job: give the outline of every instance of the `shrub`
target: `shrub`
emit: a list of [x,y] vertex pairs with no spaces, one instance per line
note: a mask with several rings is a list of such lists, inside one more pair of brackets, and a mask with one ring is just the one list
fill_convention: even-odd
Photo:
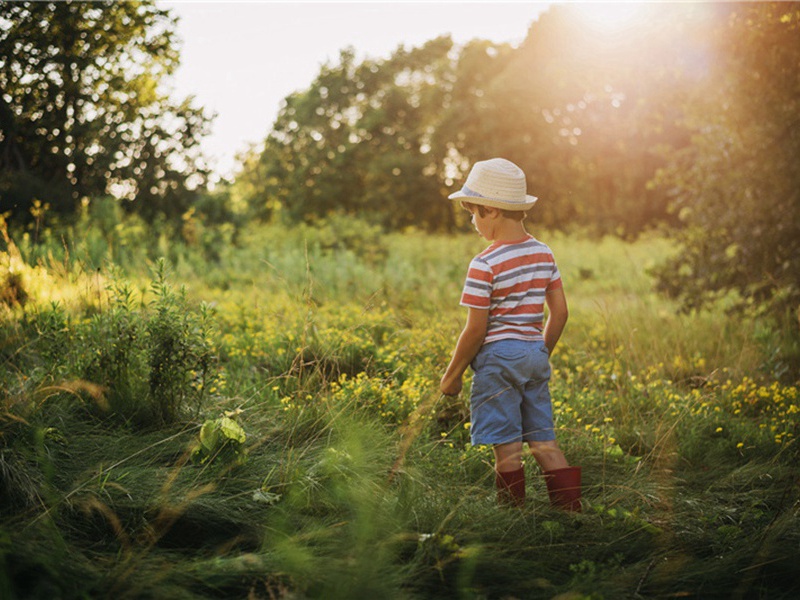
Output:
[[129,284],[115,279],[110,286],[109,308],[76,328],[76,343],[71,348],[73,355],[66,357],[66,371],[106,388],[109,410],[114,417],[141,426],[154,426],[174,423],[184,416],[186,409],[192,408],[197,414],[218,377],[216,353],[211,337],[213,314],[209,306],[203,304],[193,311],[187,302],[184,290],[174,291],[167,280],[165,260],[158,260],[152,284],[153,300],[137,305],[137,298]]
[[387,250],[384,240],[384,234],[381,227],[342,213],[332,213],[310,225],[303,225],[298,228],[311,247],[315,246],[326,252],[348,250],[368,263],[373,264],[381,262],[387,256]]
[[198,412],[212,375],[212,368],[215,357],[210,336],[212,312],[208,305],[201,304],[198,314],[188,310],[184,288],[176,295],[166,280],[166,262],[159,260],[152,287],[156,297],[153,306],[154,311],[147,324],[148,344],[149,388],[151,401],[157,420],[166,424],[177,419],[182,406],[193,404]]

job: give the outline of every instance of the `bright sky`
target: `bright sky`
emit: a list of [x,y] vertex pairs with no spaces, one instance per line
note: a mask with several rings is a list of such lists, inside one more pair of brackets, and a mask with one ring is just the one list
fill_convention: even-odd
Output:
[[176,97],[195,96],[198,104],[217,114],[204,148],[213,168],[221,175],[230,175],[235,163],[235,155],[252,143],[260,143],[269,133],[283,98],[295,91],[307,88],[326,62],[338,62],[339,50],[352,45],[360,57],[386,58],[400,45],[414,47],[448,32],[458,44],[477,38],[518,45],[524,39],[531,24],[548,6],[547,2],[292,2],[200,0],[159,0],[158,4],[180,18],[177,31],[182,41],[181,54],[182,62],[173,82]]

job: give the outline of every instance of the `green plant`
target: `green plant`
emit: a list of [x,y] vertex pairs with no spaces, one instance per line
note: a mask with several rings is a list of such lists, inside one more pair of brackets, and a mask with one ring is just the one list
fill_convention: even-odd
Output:
[[239,465],[244,464],[246,457],[244,446],[246,439],[246,434],[243,428],[229,416],[224,416],[217,419],[205,421],[198,435],[197,445],[192,452],[192,457],[201,463],[212,462],[218,459],[224,462],[232,462]]
[[161,259],[156,264],[152,286],[155,297],[149,308],[153,312],[146,325],[148,340],[149,391],[156,418],[164,423],[175,422],[184,406],[192,405],[198,413],[203,400],[207,396],[209,384],[212,378],[215,356],[211,338],[213,312],[209,305],[202,303],[198,313],[188,310],[185,289],[175,293],[167,280],[165,260]]
[[377,264],[386,258],[387,252],[384,240],[384,232],[380,226],[371,224],[364,220],[338,212],[333,212],[309,225],[302,225],[298,228],[309,245],[319,247],[322,251],[329,252],[348,250],[369,264]]

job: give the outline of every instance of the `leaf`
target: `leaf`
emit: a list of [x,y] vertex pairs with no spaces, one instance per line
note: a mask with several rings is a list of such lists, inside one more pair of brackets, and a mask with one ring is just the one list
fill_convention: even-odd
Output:
[[217,420],[217,425],[221,434],[226,438],[240,444],[245,442],[246,438],[246,434],[243,428],[237,423],[229,417],[223,417]]
[[219,438],[219,432],[216,421],[206,421],[201,428],[199,436],[200,442],[203,448],[208,452],[213,452],[217,446]]

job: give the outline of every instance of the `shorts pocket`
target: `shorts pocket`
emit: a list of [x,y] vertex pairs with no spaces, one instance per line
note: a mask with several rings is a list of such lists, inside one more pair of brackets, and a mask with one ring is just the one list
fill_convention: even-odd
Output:
[[523,360],[530,356],[530,351],[502,351],[494,353],[493,355],[499,362],[504,363],[515,363]]
[[501,342],[497,342],[495,348],[492,349],[491,356],[496,357],[500,362],[518,361],[530,355],[531,349],[530,347],[524,344],[504,344]]

